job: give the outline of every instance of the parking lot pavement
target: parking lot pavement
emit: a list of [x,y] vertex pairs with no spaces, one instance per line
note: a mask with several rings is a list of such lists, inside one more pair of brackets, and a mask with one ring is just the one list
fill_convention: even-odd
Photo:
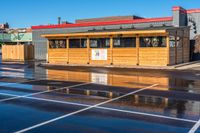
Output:
[[[68,132],[75,132],[79,133],[86,132],[109,133],[117,132],[120,133],[132,133],[151,132],[155,133],[166,132],[166,133],[175,132],[186,133],[196,124],[200,117],[200,78],[194,73],[187,74],[181,73],[176,76],[177,72],[171,72],[167,73],[163,72],[137,71],[134,72],[129,70],[130,72],[114,70],[90,69],[86,71],[79,68],[70,68],[70,71],[66,70],[50,70],[38,67],[34,64],[24,63],[26,64],[4,63],[0,71],[0,104],[0,132],[6,133],[13,132],[57,132],[61,133]],[[195,132],[200,132],[199,129]]]

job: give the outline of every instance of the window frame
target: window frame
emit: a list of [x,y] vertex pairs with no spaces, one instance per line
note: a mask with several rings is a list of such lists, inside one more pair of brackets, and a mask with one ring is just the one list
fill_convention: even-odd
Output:
[[[111,46],[110,42],[110,38],[106,37],[105,38],[90,38],[89,41],[89,47],[92,48],[110,48]],[[91,42],[93,41],[97,41],[96,44],[97,46],[95,47],[93,47]],[[105,43],[108,43],[108,46],[106,46],[107,44]],[[101,45],[99,46],[97,45]],[[103,40],[104,39],[104,42]],[[100,44],[100,42],[101,42],[101,43]]]
[[[113,40],[113,48],[136,48],[136,37],[114,37]],[[115,44],[116,39],[118,42],[119,40],[119,45],[118,46],[116,45]],[[130,44],[129,45],[125,45],[127,44],[126,40],[127,42],[129,38],[130,40],[129,39],[130,43],[129,41]]]
[[[69,48],[72,48],[73,49],[73,48],[87,48],[87,39],[86,38],[71,38],[69,39]],[[79,44],[76,44],[77,46],[74,47],[71,47],[72,45],[70,44],[70,41],[74,40],[79,41]],[[83,42],[85,41],[85,44]],[[77,47],[79,45],[79,47]],[[82,44],[83,43],[83,44]]]
[[[167,36],[155,36],[151,35],[153,36],[140,36],[139,39],[139,43],[140,43],[139,47],[142,48],[166,48],[167,46]],[[146,42],[147,40],[150,46],[146,46],[148,45],[146,43],[145,46],[141,46],[143,45],[142,42],[143,41],[144,41],[145,37],[147,39]],[[155,41],[157,41],[158,44],[153,44],[153,41],[157,42]],[[161,45],[164,43],[166,45]],[[162,40],[162,43],[159,41]],[[158,40],[153,40],[156,39]]]
[[[66,39],[50,39],[48,40],[48,47],[49,49],[66,49],[67,47]],[[60,44],[61,41],[63,42],[63,44]],[[59,47],[59,45],[64,45]],[[53,44],[51,44],[52,42]],[[56,42],[57,42],[57,45]],[[58,41],[58,42],[57,42]],[[53,42],[54,42],[54,43]]]

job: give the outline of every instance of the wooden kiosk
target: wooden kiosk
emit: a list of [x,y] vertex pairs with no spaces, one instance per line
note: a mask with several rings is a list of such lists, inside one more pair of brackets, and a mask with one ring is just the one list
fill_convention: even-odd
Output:
[[167,66],[190,61],[189,60],[189,27],[181,27],[177,28],[173,27],[158,27],[160,28],[138,29],[130,29],[112,30],[108,30],[92,31],[80,33],[56,34],[46,34],[41,36],[48,39],[48,62],[55,64],[77,64],[84,65],[88,64],[95,65],[100,65],[104,66],[108,65],[125,66],[133,66],[137,65],[146,66]]

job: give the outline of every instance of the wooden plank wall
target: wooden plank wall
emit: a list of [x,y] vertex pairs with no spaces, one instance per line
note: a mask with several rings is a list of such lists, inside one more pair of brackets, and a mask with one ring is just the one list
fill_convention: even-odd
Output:
[[136,48],[113,48],[112,52],[113,51],[112,57],[113,55],[113,65],[137,65],[137,54],[136,50],[137,52]]
[[170,50],[169,54],[170,52],[169,59],[170,57],[169,61],[169,64],[172,65],[176,64],[175,53],[176,55],[175,51],[176,49],[171,47]]
[[49,49],[48,52],[48,62],[53,63],[67,63],[68,59],[68,53],[67,49]]
[[32,45],[3,45],[2,48],[2,60],[17,60],[21,61],[30,60],[34,58],[34,46]]
[[190,58],[190,42],[189,38],[185,37],[183,41],[184,43],[183,54],[184,62],[189,62]]
[[69,48],[69,63],[74,64],[87,64],[88,62],[88,55],[87,48]]
[[178,64],[183,63],[183,55],[182,57],[183,53],[183,48],[181,47],[177,47],[177,58],[176,63]]
[[168,52],[166,47],[164,48],[154,48],[150,47],[152,48],[140,48],[139,51],[139,65],[144,66],[167,66],[168,62]]

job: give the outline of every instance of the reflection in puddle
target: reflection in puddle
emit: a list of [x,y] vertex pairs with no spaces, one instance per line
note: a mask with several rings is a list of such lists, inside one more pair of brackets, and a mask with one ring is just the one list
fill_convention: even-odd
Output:
[[179,100],[170,98],[157,97],[153,96],[133,95],[132,95],[107,104],[103,106],[108,107],[117,108],[125,110],[135,111],[148,113],[155,114],[163,115],[168,116],[179,118],[192,119],[197,121],[200,116],[200,102],[194,101]]
[[172,90],[183,91],[193,93],[199,93],[200,95],[200,85],[199,81],[193,81],[181,79],[176,78],[167,76],[156,76],[139,74],[133,75],[122,75],[106,73],[102,74],[102,73],[82,72],[70,71],[50,70],[52,69],[48,70],[47,71],[47,77],[48,79],[72,81],[89,82],[100,84],[108,85],[125,87],[134,88],[143,88],[149,86],[153,84],[160,84],[156,87],[155,87],[151,89],[164,90]]
[[108,83],[108,75],[106,74],[95,73],[91,73],[91,81],[92,83],[101,84],[107,85]]

